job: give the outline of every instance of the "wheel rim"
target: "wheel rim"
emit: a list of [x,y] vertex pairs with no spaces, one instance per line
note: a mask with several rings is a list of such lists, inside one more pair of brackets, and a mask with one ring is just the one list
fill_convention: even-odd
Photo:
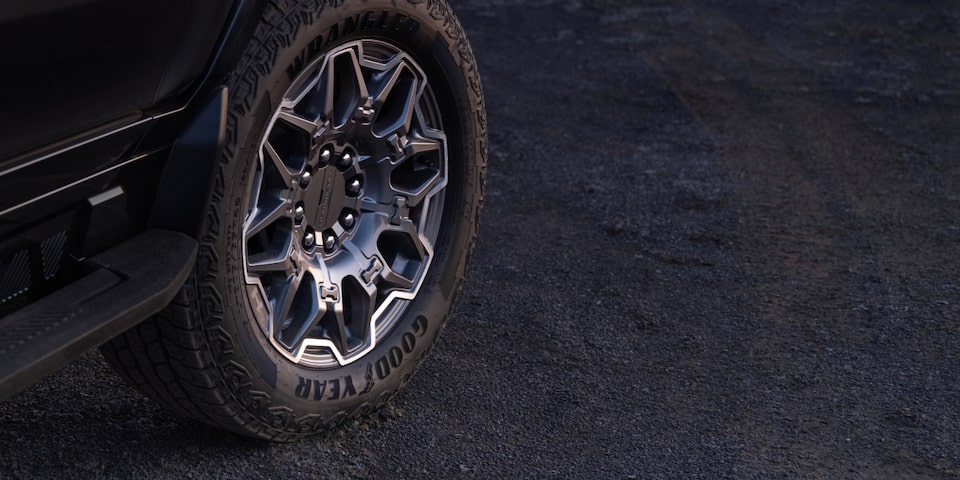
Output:
[[416,296],[429,268],[440,224],[447,178],[447,147],[436,102],[424,72],[408,54],[385,42],[366,40],[344,44],[309,65],[295,79],[271,119],[258,151],[258,164],[250,185],[247,214],[243,227],[243,252],[247,291],[257,323],[276,350],[295,363],[324,369],[348,364],[366,355],[390,330]]

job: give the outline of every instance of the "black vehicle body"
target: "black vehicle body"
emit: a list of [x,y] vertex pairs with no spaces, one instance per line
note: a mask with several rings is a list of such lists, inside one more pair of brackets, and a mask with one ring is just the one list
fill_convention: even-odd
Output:
[[101,343],[164,307],[193,266],[220,147],[225,129],[226,76],[237,67],[266,2],[262,0],[178,0],[163,2],[116,0],[14,0],[0,8],[0,43],[4,51],[0,114],[0,399],[9,397],[86,350]]

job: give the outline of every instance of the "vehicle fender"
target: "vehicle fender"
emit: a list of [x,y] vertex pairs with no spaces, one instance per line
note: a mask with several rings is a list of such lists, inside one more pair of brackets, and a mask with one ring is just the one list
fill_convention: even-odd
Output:
[[[207,91],[213,86],[223,83],[227,76],[235,69],[242,58],[242,54],[248,45],[260,20],[268,2],[267,0],[238,0],[235,4],[227,27],[222,35],[217,48],[196,90],[194,95]],[[188,104],[195,102],[198,98],[191,98]]]
[[198,112],[192,115],[193,119],[173,145],[161,176],[147,226],[177,231],[198,239],[204,228],[207,207],[211,198],[216,172],[216,164],[224,143],[226,124],[226,113],[229,91],[222,84],[229,74],[235,69],[251,39],[267,4],[267,0],[239,0],[235,3],[228,25],[224,31],[210,62],[192,97],[188,100],[185,108],[186,112]]
[[161,175],[152,209],[147,223],[149,227],[177,231],[198,239],[204,227],[206,207],[210,202],[216,171],[217,162],[224,144],[228,98],[228,87],[222,86],[217,88],[184,132],[173,145]]

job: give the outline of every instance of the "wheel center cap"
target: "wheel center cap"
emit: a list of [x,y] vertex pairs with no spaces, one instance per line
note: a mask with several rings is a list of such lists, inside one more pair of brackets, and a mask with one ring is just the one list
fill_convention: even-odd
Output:
[[316,171],[312,180],[305,193],[304,202],[308,222],[318,231],[332,227],[338,220],[341,211],[344,207],[346,181],[343,174],[334,167],[328,166]]

